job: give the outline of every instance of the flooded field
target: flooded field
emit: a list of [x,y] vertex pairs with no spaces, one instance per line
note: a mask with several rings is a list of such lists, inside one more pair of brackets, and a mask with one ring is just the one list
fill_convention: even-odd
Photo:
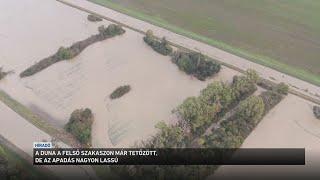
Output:
[[[1,38],[0,45],[1,53],[0,64],[7,69],[14,70],[15,74],[9,76],[0,83],[0,88],[22,103],[30,108],[35,112],[58,126],[64,126],[68,120],[70,113],[75,109],[88,107],[92,109],[95,115],[95,121],[93,125],[93,147],[126,147],[141,139],[145,139],[155,132],[155,124],[160,121],[168,121],[172,110],[187,97],[197,95],[210,81],[217,80],[230,81],[237,72],[224,67],[218,76],[203,82],[189,76],[182,72],[170,61],[169,57],[161,56],[155,52],[143,42],[141,34],[128,30],[124,35],[96,43],[86,49],[77,57],[71,60],[57,63],[31,77],[20,79],[18,74],[31,65],[43,58],[51,55],[61,46],[68,46],[75,42],[97,33],[97,27],[102,24],[109,25],[106,21],[97,24],[88,22],[86,18],[87,14],[54,1],[26,0],[22,1],[15,0],[0,2],[5,5],[0,7],[1,12],[5,15],[0,18],[0,27],[6,27],[0,30]],[[109,94],[120,85],[130,84],[133,90],[121,98],[110,101]],[[35,16],[35,11],[42,15]],[[26,16],[21,16],[22,12]]]
[[319,175],[320,161],[319,153],[320,149],[320,121],[315,118],[312,111],[312,107],[314,104],[292,95],[289,95],[277,106],[266,115],[256,128],[245,141],[242,145],[242,148],[306,148],[306,166],[223,166],[218,169],[214,177],[229,177],[236,176],[247,177],[250,175],[251,178],[263,174],[270,176],[288,175],[288,171],[293,176],[299,175],[312,176]]

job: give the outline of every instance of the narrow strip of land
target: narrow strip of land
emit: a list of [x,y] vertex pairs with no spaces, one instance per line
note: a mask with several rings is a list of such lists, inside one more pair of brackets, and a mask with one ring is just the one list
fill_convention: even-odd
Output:
[[229,67],[234,67],[238,70],[245,70],[250,68],[256,70],[262,78],[270,80],[277,83],[282,82],[286,83],[291,86],[291,91],[296,95],[300,95],[304,98],[309,100],[313,99],[317,101],[320,100],[320,87],[277,71],[273,69],[257,64],[243,58],[234,55],[227,52],[195,40],[177,34],[143,21],[134,18],[105,7],[87,1],[75,0],[56,0],[58,1],[81,10],[90,13],[97,14],[109,21],[117,23],[124,26],[124,27],[132,29],[140,33],[144,33],[149,29],[153,30],[154,34],[160,37],[164,36],[174,45],[196,51],[199,51],[207,55],[212,58],[221,61],[225,65]]
[[[0,114],[2,115],[1,120],[2,125],[0,127],[0,131],[2,136],[9,141],[14,143],[21,150],[31,157],[32,157],[33,153],[32,145],[33,147],[33,142],[37,142],[45,140],[47,141],[51,141],[52,137],[24,119],[17,114],[4,104],[0,101]],[[49,168],[58,176],[63,179],[71,179],[75,178],[84,179],[87,177],[87,179],[97,179],[97,178],[92,168],[87,166],[84,167],[80,166],[67,166],[69,167],[61,166],[53,166]],[[64,147],[69,147],[63,143],[59,143],[59,146]]]

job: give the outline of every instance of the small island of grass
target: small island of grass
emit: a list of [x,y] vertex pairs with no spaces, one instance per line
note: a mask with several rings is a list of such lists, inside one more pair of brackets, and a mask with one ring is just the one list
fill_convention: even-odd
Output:
[[96,15],[90,14],[87,16],[88,21],[93,22],[98,22],[103,20],[103,19]]
[[130,85],[123,85],[125,86],[121,86],[116,89],[111,93],[110,98],[111,99],[116,99],[121,97],[130,91],[131,89]]
[[320,107],[318,106],[314,106],[313,109],[314,114],[316,117],[316,118],[320,120]]

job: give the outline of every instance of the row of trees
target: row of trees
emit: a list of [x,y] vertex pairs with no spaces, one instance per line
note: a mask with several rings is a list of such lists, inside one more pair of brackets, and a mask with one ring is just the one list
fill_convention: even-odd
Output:
[[43,59],[37,63],[28,68],[20,74],[20,77],[25,77],[33,75],[39,72],[55,63],[65,60],[68,60],[73,58],[80,54],[83,50],[92,44],[115,36],[124,34],[125,30],[119,25],[114,24],[110,24],[107,28],[104,26],[100,26],[98,29],[99,33],[88,38],[84,40],[77,42],[66,48],[64,47],[60,47],[57,52],[53,55],[47,58]]
[[185,72],[189,75],[194,75],[197,79],[201,80],[205,80],[206,78],[211,76],[219,72],[221,68],[220,64],[214,61],[207,60],[204,55],[200,53],[188,52],[182,52],[178,51],[173,53],[173,48],[170,46],[168,41],[167,41],[164,36],[160,41],[156,38],[151,30],[148,30],[144,38],[143,38],[146,43],[150,46],[157,52],[165,56],[170,55],[172,56],[172,62],[174,62],[179,68],[181,70]]
[[201,145],[205,147],[222,148],[238,148],[253,129],[257,125],[259,121],[262,117],[264,113],[264,104],[262,98],[254,96],[250,96],[250,97],[241,102],[234,115],[227,120],[221,123],[220,128],[216,129],[210,134],[203,137],[200,140]]
[[189,75],[193,75],[194,76],[198,79],[200,80],[204,80],[209,77],[219,72],[221,68],[220,64],[214,61],[207,60],[203,54],[194,52],[180,52],[178,51],[173,54],[172,58],[172,62],[176,64],[179,68],[181,70],[185,72]]
[[169,45],[168,41],[167,41],[164,36],[161,40],[159,40],[154,36],[152,31],[150,30],[148,30],[145,37],[143,38],[145,42],[157,52],[161,54],[166,56],[171,54],[173,52],[173,48]]
[[[183,148],[194,147],[194,139],[203,132],[201,127],[205,127],[205,124],[210,123],[221,118],[228,111],[236,107],[234,113],[226,120],[221,123],[219,128],[208,134],[203,135],[196,143],[201,147],[214,148],[236,148],[240,147],[244,140],[252,131],[267,112],[278,103],[279,103],[287,91],[277,91],[277,89],[286,89],[283,84],[274,86],[272,89],[267,91],[259,96],[251,96],[256,89],[255,83],[261,81],[255,71],[249,70],[245,76],[235,77],[233,82],[229,85],[221,82],[215,82],[207,86],[201,93],[199,97],[194,97],[188,98],[174,111],[180,116],[181,120],[178,124],[172,125],[168,125],[163,122],[156,125],[159,131],[156,135],[149,140],[140,144],[139,147],[159,148],[174,147]],[[213,173],[217,166],[120,166],[122,167],[115,166],[111,168],[120,178],[140,179],[142,177],[148,177],[151,179],[165,179],[168,177],[175,179],[204,179],[209,175]]]
[[230,118],[225,121],[221,123],[220,128],[216,129],[209,135],[204,136],[200,141],[201,145],[206,147],[225,148],[238,148],[242,144],[245,139],[252,131],[260,121],[265,114],[266,114],[282,100],[284,95],[288,93],[286,89],[288,89],[286,85],[282,84],[277,84],[272,89],[261,93],[258,97],[254,96],[250,96],[250,97],[241,102],[235,113]]
[[90,146],[91,144],[91,130],[94,119],[94,117],[92,112],[90,109],[86,108],[87,109],[78,109],[72,112],[71,116],[68,123],[65,126],[66,131],[71,133],[79,142],[86,146]]
[[[190,132],[194,135],[198,135],[202,134],[205,129],[211,124],[216,121],[237,104],[241,100],[254,93],[257,88],[255,84],[258,78],[258,77],[254,71],[249,70],[246,75],[242,76],[235,76],[233,81],[231,85],[228,85],[222,82],[214,82],[210,84],[204,89],[201,92],[199,97],[191,97],[186,99],[181,105],[176,108],[176,112],[178,116],[185,125]],[[251,78],[254,74],[255,79]]]

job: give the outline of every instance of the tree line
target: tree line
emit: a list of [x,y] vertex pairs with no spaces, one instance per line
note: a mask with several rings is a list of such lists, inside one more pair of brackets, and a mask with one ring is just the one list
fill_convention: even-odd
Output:
[[145,37],[143,38],[146,43],[154,50],[159,53],[166,56],[170,55],[173,63],[177,65],[179,69],[183,71],[189,75],[191,75],[202,81],[211,76],[219,72],[221,68],[221,65],[217,62],[212,60],[208,60],[203,54],[196,52],[188,52],[178,51],[174,52],[172,47],[169,44],[169,43],[164,36],[160,41],[157,37],[154,36],[152,31],[148,30],[146,33]]
[[[282,100],[287,93],[284,89],[288,89],[283,84],[279,84],[257,96],[252,95],[256,90],[256,84],[261,80],[254,70],[248,70],[244,76],[235,76],[233,82],[229,85],[222,82],[213,82],[203,89],[198,97],[192,97],[188,98],[179,106],[173,112],[179,116],[180,122],[171,126],[163,122],[158,123],[156,127],[159,129],[158,133],[148,140],[140,143],[137,147],[158,148],[170,147],[179,148],[197,147],[204,148],[238,148],[261,120],[266,113]],[[163,179],[169,178],[190,179],[203,179],[214,172],[218,166],[126,166],[115,166],[110,169],[121,178],[138,179],[144,177]],[[216,122],[220,119],[229,111],[235,107],[234,114],[221,123],[219,127],[208,133],[203,134],[208,125]],[[194,145],[193,143],[195,139],[198,139]]]
[[99,33],[95,35],[93,35],[86,39],[75,43],[71,45],[72,46],[66,48],[64,47],[60,47],[56,53],[51,56],[44,59],[35,64],[23,71],[20,75],[21,78],[33,75],[39,72],[55,63],[65,60],[68,60],[73,58],[80,54],[84,49],[94,43],[108,39],[118,35],[121,35],[125,33],[125,30],[119,25],[114,24],[110,24],[107,28],[104,26],[100,26],[98,29]]

